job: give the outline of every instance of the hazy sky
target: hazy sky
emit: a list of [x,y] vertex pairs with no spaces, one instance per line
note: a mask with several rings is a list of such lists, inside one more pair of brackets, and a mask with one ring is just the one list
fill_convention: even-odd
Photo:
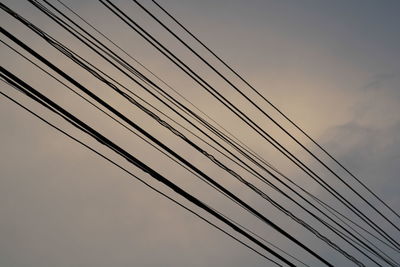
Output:
[[[297,122],[397,211],[400,206],[400,30],[400,1],[340,0],[336,1],[236,0],[199,1],[165,0],[159,2],[236,69],[291,118]],[[20,267],[25,266],[147,266],[269,266],[265,260],[147,188],[118,169],[79,145],[67,139],[6,99],[0,97],[0,266]],[[0,43],[1,64],[126,148],[131,153],[195,195],[255,230],[268,240],[315,266],[320,264],[266,226],[238,209],[187,172],[157,152],[135,136],[106,118]],[[330,201],[329,197],[260,138],[248,129],[192,81],[96,1],[64,1],[107,34],[186,97],[287,174],[322,198]],[[129,117],[236,193],[337,266],[352,266],[347,260],[273,208],[159,125],[75,65],[5,12],[1,11],[0,22],[3,27],[63,68],[68,73],[124,112]],[[132,2],[123,0],[114,2],[161,40],[240,108],[249,114],[289,148],[321,173],[331,184],[337,182],[283,135],[266,119],[157,25]],[[26,0],[6,0],[4,3],[102,68],[140,95],[151,100],[143,91],[56,25]],[[0,89],[102,151],[106,150],[6,85],[0,83]],[[136,174],[167,193],[172,193],[133,167],[128,167]],[[191,44],[221,69],[221,65],[189,38]],[[159,11],[151,1],[142,1],[144,5],[161,16]],[[298,215],[311,219],[286,202],[285,206]],[[399,240],[400,234],[385,225],[385,229]],[[263,108],[278,118],[272,109],[257,99]],[[342,191],[356,204],[365,208],[346,191]],[[224,71],[237,85],[244,86],[236,78]],[[306,139],[301,138],[312,150],[317,151]],[[281,197],[264,188],[280,201]],[[373,219],[377,215],[367,210]],[[1,40],[12,43],[2,35]],[[399,261],[400,256],[390,254]],[[157,104],[162,110],[173,114]],[[341,243],[346,250],[351,248]]]

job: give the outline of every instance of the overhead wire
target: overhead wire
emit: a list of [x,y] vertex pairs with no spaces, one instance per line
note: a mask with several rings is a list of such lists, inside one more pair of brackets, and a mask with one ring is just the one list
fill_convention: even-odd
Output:
[[152,13],[136,0],[131,1],[135,3],[166,30],[188,49],[198,58],[216,73],[220,77],[227,83],[237,92],[272,122],[287,135],[306,151],[310,155],[345,185],[355,194],[360,198],[370,207],[390,224],[400,232],[400,228],[395,224],[373,205],[347,182],[341,177],[318,157],[303,144],[293,135],[286,130],[278,121],[273,118],[267,113],[249,97],[245,94],[235,85],[205,59],[191,47],[181,38],[155,16]]
[[[294,216],[286,211],[284,211],[287,214],[292,217]],[[274,206],[277,207],[277,206],[276,206],[277,204],[276,203],[272,203]],[[311,228],[311,231],[314,231],[315,234],[315,230],[314,230]],[[212,160],[214,160],[215,161],[215,159],[213,157]],[[278,207],[278,208],[283,209],[281,207]],[[302,223],[301,221],[300,222],[297,220],[299,223]],[[236,178],[238,178],[236,174]],[[257,193],[260,193],[256,191]],[[203,151],[202,153],[204,153]],[[265,196],[263,196],[265,198]],[[296,218],[294,218],[296,220]],[[307,228],[310,229],[310,228]],[[218,162],[217,163],[218,164]],[[316,217],[314,216],[314,217]],[[330,228],[330,229],[332,229]],[[342,252],[343,253],[343,251]],[[154,116],[154,115],[153,115]],[[228,170],[229,171],[229,170]],[[231,171],[230,171],[231,172]],[[232,173],[231,174],[232,174]],[[254,188],[253,188],[254,189]],[[270,200],[269,200],[270,201]],[[306,210],[307,211],[307,210]],[[325,225],[326,225],[326,224]],[[334,230],[333,230],[334,231]],[[348,255],[347,255],[348,256]]]
[[187,33],[209,52],[220,62],[234,74],[260,97],[292,125],[311,141],[315,145],[337,164],[347,173],[352,177],[365,189],[370,193],[382,204],[387,208],[400,219],[400,215],[392,208],[380,197],[374,192],[363,182],[358,178],[347,168],[341,163],[304,130],[296,123],[291,119],[280,109],[269,100],[258,90],[253,86],[241,75],[229,65],[219,56],[212,50],[186,27],[180,22],[156,1],[152,0],[153,3],[158,7],[169,17]]
[[[194,175],[200,178],[198,174],[194,172],[190,169],[157,147],[125,125],[113,117],[94,103],[81,94],[47,71],[25,56],[6,43],[2,40],[0,40],[2,43],[8,47],[35,66],[65,87],[83,99],[92,106],[93,106],[100,111],[129,131],[136,135],[148,144],[155,148],[161,153],[168,157],[173,161],[190,172]],[[269,241],[262,237],[258,234],[229,218],[227,218],[237,225],[243,229],[267,243],[298,262],[305,266],[309,266],[292,255],[286,252]],[[0,79],[5,83],[6,83],[18,90],[18,88],[10,84],[6,80]]]
[[[295,156],[287,150],[256,124],[239,110],[233,106],[229,102],[225,103],[226,99],[211,86],[194,72],[185,64],[172,53],[156,40],[121,10],[108,0],[98,0],[104,5],[124,22],[138,33],[182,70],[195,80],[200,85],[219,100],[224,105],[240,118],[261,136],[270,143],[307,174],[322,186],[343,204],[373,228],[381,235],[394,245],[399,246],[397,242],[380,227],[351,203],[316,174]],[[135,28],[137,26],[139,30]]]
[[60,0],[55,0],[59,3],[78,18],[83,22],[113,45],[136,63],[139,65],[154,77],[171,90],[183,99],[203,115],[214,123],[237,142],[249,153],[256,157],[260,160],[265,164],[271,168],[273,168],[272,164],[263,159],[261,157],[249,147],[240,140],[226,129],[214,119],[204,112],[192,102],[169,84],[159,76],[147,67],[144,64],[134,57],[114,41],[103,33],[87,20],[80,15],[69,6]]
[[[236,173],[222,164],[222,163],[206,152],[195,145],[183,135],[178,133],[172,129],[169,125],[164,122],[154,114],[139,104],[137,103],[133,103],[136,105],[166,127],[175,134],[182,138],[196,149],[201,153],[208,157],[218,166],[222,168],[232,175],[237,179],[246,185],[277,208],[305,227],[314,234],[336,250],[343,254],[348,258],[353,261],[358,262],[354,258],[349,255],[335,244],[315,230],[315,229],[306,223],[284,208],[275,201],[256,188],[251,184],[247,182],[240,176]],[[336,233],[337,233],[337,229],[332,229],[332,227],[324,222],[321,222],[325,225],[330,229]],[[313,217],[318,218],[313,214],[308,211],[308,210],[303,208],[306,212],[310,213]],[[115,87],[109,83],[105,83],[112,87]],[[94,70],[91,70],[90,73],[94,73]],[[340,234],[337,235],[341,236]],[[358,247],[355,248],[358,249]]]
[[[261,256],[265,258],[265,255],[261,254],[253,248],[248,245],[230,234],[221,228],[197,213],[191,209],[178,202],[169,196],[150,185],[114,161],[108,158],[96,150],[74,137],[67,133],[63,130],[46,120],[42,117],[25,106],[6,94],[0,91],[2,95],[10,100],[36,117],[78,143],[110,162],[114,165],[135,178],[158,193],[167,198],[176,204],[187,210],[206,222],[219,230],[243,245],[247,247],[255,252]],[[267,243],[284,254],[305,266],[309,266],[301,260],[285,251],[264,238],[257,234],[253,231],[242,225],[230,218],[225,215],[220,214],[241,228]],[[20,91],[20,89],[6,81],[1,77],[0,80],[9,85]],[[65,86],[68,87],[64,83],[57,78],[52,76],[55,79]],[[36,67],[41,67],[36,65]],[[266,259],[270,260],[268,257]],[[159,152],[166,153],[161,151]],[[46,73],[50,75],[52,74]]]
[[[250,87],[266,101],[292,124],[297,128],[304,134],[314,143],[321,149],[347,172],[352,176],[355,176],[349,172],[345,167],[334,158],[323,148],[313,139],[306,133],[296,124],[292,121],[275,106],[262,95],[233,69],[207,46],[173,16],[167,11],[156,1],[152,0],[156,5],[186,32],[191,36],[222,63],[224,65]],[[181,39],[167,27],[158,19],[142,5],[136,0],[131,0],[137,4],[147,13],[161,25],[176,38],[182,43],[191,51],[203,60],[203,62],[206,61],[202,58],[194,51]],[[368,188],[363,184],[362,184],[366,189],[388,208],[398,216],[398,214],[393,210],[377,196]],[[214,71],[219,72],[211,66],[210,66]],[[220,76],[222,74],[218,73]],[[229,81],[226,82],[230,83]],[[357,179],[356,177],[353,178]],[[358,182],[362,183],[361,181]]]
[[97,102],[120,118],[159,146],[196,172],[204,178],[227,194],[249,210],[258,218],[267,224],[303,249],[328,266],[332,266],[331,264],[312,250],[263,215],[250,206],[245,202],[232,193],[192,164],[147,132],[131,120],[111,106],[106,102],[97,96],[91,91],[86,88],[69,76],[57,67],[30,48],[26,45],[22,43],[11,34],[1,27],[0,31],[14,42],[26,50],[31,54],[51,68],[56,72],[88,95]]
[[[106,36],[100,31],[86,20],[70,8],[70,7],[59,0],[56,1],[58,2],[75,15],[86,24],[110,42],[125,54],[149,72],[164,84],[175,92],[182,97],[198,110],[204,115],[205,115],[219,126],[223,128],[226,132],[226,130],[211,118],[210,118],[200,110],[192,103],[181,95],[175,89],[170,86],[169,85],[150,70],[143,65],[143,64],[133,57],[109,38]],[[283,176],[283,174],[279,172],[276,168],[274,170],[273,166],[269,165],[269,163],[263,162],[266,164],[270,167],[276,172]],[[254,153],[252,150],[253,154],[252,155],[257,157],[259,160],[263,161],[263,159],[258,155],[254,155]],[[208,143],[206,143],[210,146],[220,153],[222,152],[220,151]],[[381,240],[377,237],[372,234],[377,239],[387,245],[390,246],[390,245]],[[186,130],[197,137],[199,137],[186,128],[184,129]],[[362,227],[355,223],[351,221],[354,224],[358,227],[360,227],[365,231]],[[225,153],[224,156],[230,158]],[[328,207],[322,206],[326,209]],[[343,217],[343,216],[340,212],[339,214]],[[370,233],[367,231],[368,235],[372,233]],[[362,238],[363,236],[358,233]],[[204,142],[204,140],[200,139],[200,140]],[[241,144],[245,146],[245,144],[241,143]],[[240,165],[239,163],[235,162],[235,163]],[[286,176],[285,179],[289,179]],[[335,216],[336,218],[336,214],[332,214]],[[236,140],[240,142],[241,141],[236,139]],[[178,123],[178,125],[183,126]],[[311,195],[314,199],[315,197]],[[305,190],[301,188],[303,191]],[[344,222],[346,225],[348,224]],[[393,247],[390,248],[394,249]],[[230,134],[229,131],[228,134]],[[329,212],[331,212],[330,209]],[[371,245],[373,245],[372,242]]]
[[295,265],[247,233],[209,207],[204,203],[175,184],[145,164],[116,144],[70,113],[48,98],[2,67],[0,67],[0,76],[8,82],[16,86],[28,96],[42,105],[55,113],[80,130],[93,137],[95,140],[111,149],[113,151],[121,156],[134,165],[154,178],[159,182],[163,184],[198,207],[202,209],[230,227],[237,232],[246,237],[285,263],[290,266],[295,266]]
[[[254,248],[239,239],[220,227],[203,216],[174,199],[156,188],[145,181],[130,171],[98,151],[76,138],[69,134],[65,131],[50,122],[28,108],[11,97],[4,93],[0,91],[0,94],[16,104],[30,113],[48,125],[91,151],[120,169],[139,181],[143,184],[157,193],[168,199],[177,205],[188,211],[194,215],[228,236],[243,245],[256,253],[265,259],[275,264],[276,265],[283,266],[265,255],[261,253]],[[308,266],[293,256],[282,250],[277,247],[274,247],[282,251],[287,255],[306,266]],[[14,87],[20,91],[21,89],[12,84],[9,85]],[[10,83],[2,79],[1,79],[3,82]],[[221,214],[221,216],[227,217]]]
[[2,43],[19,55],[39,69],[61,84],[69,90],[81,98],[89,104],[123,127],[129,131],[161,153],[191,173],[199,178],[201,178],[199,175],[189,168],[156,146],[124,124],[115,118],[110,114],[106,111],[81,94],[70,86],[65,83],[43,68],[9,45],[2,40],[0,40],[1,44]]

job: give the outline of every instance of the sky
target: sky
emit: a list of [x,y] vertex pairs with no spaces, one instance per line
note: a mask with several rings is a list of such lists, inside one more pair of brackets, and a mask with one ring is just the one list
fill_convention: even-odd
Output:
[[[392,0],[376,1],[255,0],[245,1],[232,0],[198,1],[165,0],[160,3],[269,99],[280,108],[397,211],[400,206],[400,134],[400,2]],[[20,267],[29,266],[270,266],[264,259],[240,245],[89,151],[52,129],[6,99],[0,97],[0,266]],[[255,230],[265,238],[315,267],[319,262],[260,222],[252,218],[151,147],[86,104],[0,43],[1,65],[17,75],[114,140],[144,162],[206,202]],[[96,1],[64,0],[67,4],[99,28],[188,99],[285,173],[326,201],[332,201],[331,197],[272,148],[268,143],[246,127],[202,89]],[[222,183],[296,237],[338,266],[353,266],[350,262],[283,215],[158,124],[82,70],[2,10],[1,26],[62,67],[65,71],[114,105],[143,127]],[[151,19],[132,1],[113,1],[169,47],[234,103],[325,178],[364,210],[399,241],[400,235],[363,204],[265,118]],[[152,98],[53,22],[27,1],[7,0],[3,3],[105,70],[122,83],[147,100]],[[89,138],[85,137],[59,118],[51,114],[5,84],[0,82],[1,90],[129,168],[137,175],[168,194],[175,195]],[[173,28],[238,85],[245,86],[195,42],[178,29]],[[324,159],[358,189],[363,190],[304,137],[298,136],[308,147]],[[247,92],[258,104],[291,131],[296,131],[272,109],[246,88]],[[299,216],[311,218],[268,188],[262,188]],[[151,1],[143,1],[144,5],[170,23]],[[370,200],[392,219],[397,219],[368,195]],[[156,106],[172,116],[171,112],[157,102]],[[345,244],[340,243],[345,250],[356,253]],[[390,255],[400,261],[399,253]],[[12,43],[2,34],[1,40]],[[50,1],[59,7],[58,1]]]

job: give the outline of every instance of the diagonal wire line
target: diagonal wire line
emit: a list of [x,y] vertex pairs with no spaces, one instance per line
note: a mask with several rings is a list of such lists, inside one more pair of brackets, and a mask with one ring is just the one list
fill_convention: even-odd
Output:
[[[178,92],[170,86],[164,81],[155,74],[152,72],[141,63],[124,50],[114,42],[86,20],[70,8],[70,7],[59,0],[56,1],[58,2],[75,15],[86,24],[110,42],[125,54],[148,71],[159,80],[168,87],[178,94],[180,93]],[[285,176],[275,168],[268,163],[269,162],[264,162],[265,164],[271,168],[277,173],[282,176]],[[385,242],[384,241],[373,235],[372,236],[377,239],[381,242],[387,245],[393,249],[395,249]],[[259,160],[263,161],[263,159],[258,155],[254,155],[254,151],[251,151],[251,155],[256,156]],[[343,223],[349,227],[353,230],[355,230],[345,222],[339,218],[338,219]],[[367,240],[367,242],[383,253],[380,249]],[[202,114],[206,116],[214,122],[216,123],[215,121],[210,118],[200,110],[199,110]],[[94,39],[96,39],[94,37],[89,34],[81,28],[79,29],[83,30],[83,31]],[[193,103],[183,97],[183,96],[179,95],[182,97],[187,101],[193,106]],[[211,147],[220,153],[222,152],[220,151],[211,145]],[[332,213],[331,210],[327,210],[331,213],[337,218],[337,215]],[[192,134],[194,133],[184,127],[182,128],[184,128]],[[366,230],[356,224],[355,225],[365,231]],[[305,192],[313,198],[316,198],[307,192]],[[238,164],[242,167],[243,167],[240,163],[236,162],[234,163]],[[221,127],[226,131],[226,129],[225,129],[217,123],[217,125]],[[229,158],[230,159],[226,154],[223,154],[224,156]],[[365,238],[357,232],[363,239]],[[180,125],[181,127],[183,126],[178,123],[176,124]],[[205,141],[199,138],[200,140],[204,142]],[[207,143],[206,144],[210,146],[210,145],[211,144]],[[195,105],[194,108],[198,109]],[[303,191],[305,190],[301,188],[302,192]],[[339,215],[343,216],[340,212]],[[194,134],[194,136],[198,137],[198,136]],[[250,152],[247,149],[246,152]],[[289,179],[286,176],[285,179]],[[371,233],[367,232],[367,233],[371,235]],[[71,22],[75,24],[72,20]],[[355,223],[351,221],[353,224]],[[60,11],[57,12],[61,13]],[[326,208],[325,206],[322,207]],[[336,210],[333,211],[337,212]],[[229,131],[228,134],[230,134]],[[242,144],[245,146],[243,143]]]
[[330,158],[351,176],[380,202],[390,210],[394,214],[400,219],[400,215],[367,186],[367,185],[358,178],[333,156],[303,129],[286,115],[275,105],[263,95],[253,86],[241,75],[229,65],[203,42],[188,29],[156,1],[152,0],[153,3],[157,6],[169,17],[187,33],[216,58],[220,62],[226,67],[233,73],[250,88],[260,97],[289,122],[304,135]]
[[328,184],[296,157],[275,140],[243,113],[230,103],[225,103],[227,100],[203,79],[195,73],[183,62],[150,35],[141,27],[136,23],[120,9],[113,4],[108,0],[98,0],[104,5],[113,13],[117,16],[146,40],[175,64],[182,70],[196,81],[201,86],[216,98],[254,130],[262,137],[271,144],[308,175],[321,185],[325,189],[338,199],[341,203],[351,210],[360,218],[377,231],[381,235],[385,237],[389,242],[396,246],[400,246],[398,242],[389,235],[379,226],[372,220],[363,213],[350,202]]
[[200,55],[184,41],[178,36],[162,22],[136,0],[131,1],[135,3],[150,16],[172,35],[181,43],[195,55],[204,63],[216,73],[220,77],[225,81],[258,110],[271,121],[287,135],[299,145],[310,155],[316,160],[351,190],[355,194],[365,202],[370,207],[381,216],[395,228],[400,232],[400,228],[396,225],[364,197],[358,192],[347,182],[334,171],[318,157],[299,141],[295,136],[290,133],[280,124],[261,108],[235,85],[229,80],[206,60]]
[[[182,139],[208,158],[220,167],[236,178],[262,197],[268,201],[277,208],[307,229],[330,246],[351,260],[360,265],[362,264],[356,260],[356,259],[347,253],[323,235],[322,235],[312,227],[306,223],[284,208],[253,185],[249,183],[245,180],[239,175],[235,172],[228,168],[214,157],[203,150],[188,139],[184,135],[172,128],[169,124],[162,120],[156,115],[142,106],[133,99],[129,99],[133,104],[137,106],[173,133]],[[95,76],[115,90],[118,91],[115,85],[111,84],[100,77],[97,73]],[[338,233],[336,229],[332,229],[331,226],[322,221],[322,223],[337,234],[342,237],[342,235]],[[301,206],[300,206],[303,210],[311,214],[315,218],[320,219],[309,211]],[[88,71],[92,74],[96,72],[93,70]],[[354,247],[359,250],[360,249],[352,244],[350,244]],[[298,205],[296,202],[285,194],[288,198],[295,202]],[[363,251],[362,253],[368,257]],[[376,263],[374,260],[369,257],[369,258]],[[284,194],[281,190],[280,192]],[[87,69],[86,67],[83,68]]]
[[[258,254],[262,257],[275,264],[281,266],[283,266],[261,253],[249,245],[237,238],[220,227],[193,210],[184,205],[161,191],[157,189],[127,169],[123,167],[117,163],[83,142],[69,134],[65,131],[48,121],[39,115],[6,94],[0,91],[0,94],[8,99],[48,125],[55,129],[66,136],[99,156],[125,172],[145,185],[157,193],[163,196],[171,201],[175,204],[181,207],[207,223],[236,241]],[[289,256],[304,265],[309,266],[307,265],[293,256],[289,254],[275,246],[273,246],[285,254]],[[6,80],[1,79],[3,82],[8,83]],[[10,84],[11,87],[15,85]],[[19,87],[15,89],[20,90]],[[267,243],[269,241],[263,240]],[[221,214],[223,216],[228,219],[228,218]]]
[[295,265],[253,237],[209,207],[197,198],[188,193],[172,182],[160,174],[114,143],[89,126],[42,94],[6,70],[2,67],[0,67],[1,76],[7,81],[17,87],[27,95],[51,110],[54,111],[63,118],[76,127],[89,135],[99,142],[117,153],[131,163],[180,195],[195,205],[213,216],[220,221],[224,223],[234,230],[258,245],[285,263],[290,266],[295,266]]
[[[313,233],[318,237],[328,243],[329,245],[343,254],[351,260],[358,262],[354,258],[341,249],[325,237],[319,233],[314,229],[297,218],[291,213],[284,209],[278,204],[261,192],[256,188],[252,185],[248,183],[235,173],[223,166],[221,166],[221,163],[211,156],[204,151],[199,151],[207,156],[219,166],[226,170],[236,178],[239,179],[248,186],[254,191],[259,194],[264,198],[269,201],[276,207],[296,221],[305,227]],[[160,121],[160,119],[153,114],[149,114],[153,117],[163,125],[167,127],[169,126],[165,124],[165,122]],[[332,229],[332,227],[323,222],[327,227],[333,231],[338,234],[336,229]],[[169,128],[173,133],[175,131],[169,127]],[[314,214],[310,213],[314,216],[312,217],[318,218]],[[144,108],[139,106],[142,110]],[[304,211],[309,212],[308,209]],[[148,113],[149,111],[143,110]],[[375,261],[370,258],[374,263]],[[90,73],[94,73],[91,70]],[[177,134],[176,130],[174,134]],[[339,236],[343,236],[339,234]],[[137,103],[134,104],[137,105]],[[355,248],[358,249],[358,247]]]
[[258,218],[263,221],[274,229],[318,259],[326,265],[333,266],[319,255],[284,230],[260,213],[250,206],[245,202],[232,193],[185,159],[179,155],[167,146],[151,135],[125,116],[96,95],[69,76],[57,67],[24,44],[22,43],[11,34],[1,27],[0,31],[14,42],[15,42],[26,50],[40,60],[78,88],[84,92],[97,102],[109,110],[152,141],[186,165],[192,169],[204,178],[227,194],[249,210]]

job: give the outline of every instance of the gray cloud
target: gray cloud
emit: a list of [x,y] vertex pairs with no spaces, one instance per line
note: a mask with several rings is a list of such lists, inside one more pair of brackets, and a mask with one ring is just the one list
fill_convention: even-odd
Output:
[[[388,1],[384,4],[366,0],[362,7],[358,1],[338,1],[327,3],[312,1],[170,1],[164,4],[197,33],[202,39],[253,81],[261,91],[320,140],[335,155],[395,208],[399,206],[400,140],[399,49],[400,45],[398,1]],[[0,266],[195,266],[266,266],[265,261],[186,212],[155,194],[100,159],[51,130],[5,100],[0,99]],[[300,257],[309,260],[304,253],[256,220],[244,218],[243,213],[176,166],[125,131],[115,131],[115,126],[79,102],[48,79],[39,79],[40,75],[1,46],[0,54],[4,65],[32,83],[118,141],[136,155],[205,200],[255,229],[265,237]],[[93,22],[100,23],[113,38],[121,41],[128,50],[139,57],[203,109],[215,115],[219,122],[246,140],[252,147],[309,188],[318,191],[301,175],[268,146],[220,107],[138,38],[115,20],[98,4],[70,0],[71,5],[78,9]],[[262,211],[283,227],[340,266],[350,266],[347,262],[250,192],[163,129],[90,78],[8,17],[1,15],[2,26],[15,32],[87,85],[93,88],[126,113],[173,147]],[[11,6],[63,40],[70,39],[24,1],[5,1]],[[281,140],[286,142],[285,138],[258,114],[248,107],[218,79],[212,78],[213,83]],[[101,60],[75,42],[70,45],[98,64],[103,64]],[[195,67],[199,64],[168,39],[168,43]],[[128,1],[120,1],[139,20],[147,21]],[[2,84],[0,88],[25,103],[26,99]],[[211,76],[209,71],[198,67],[203,76]],[[295,144],[288,143],[289,147],[297,152]],[[145,180],[150,180],[145,174],[138,172]],[[159,32],[157,27],[149,25],[152,30]],[[35,106],[35,110],[48,115]],[[53,121],[63,124],[52,116]],[[133,85],[122,78],[126,84]]]

